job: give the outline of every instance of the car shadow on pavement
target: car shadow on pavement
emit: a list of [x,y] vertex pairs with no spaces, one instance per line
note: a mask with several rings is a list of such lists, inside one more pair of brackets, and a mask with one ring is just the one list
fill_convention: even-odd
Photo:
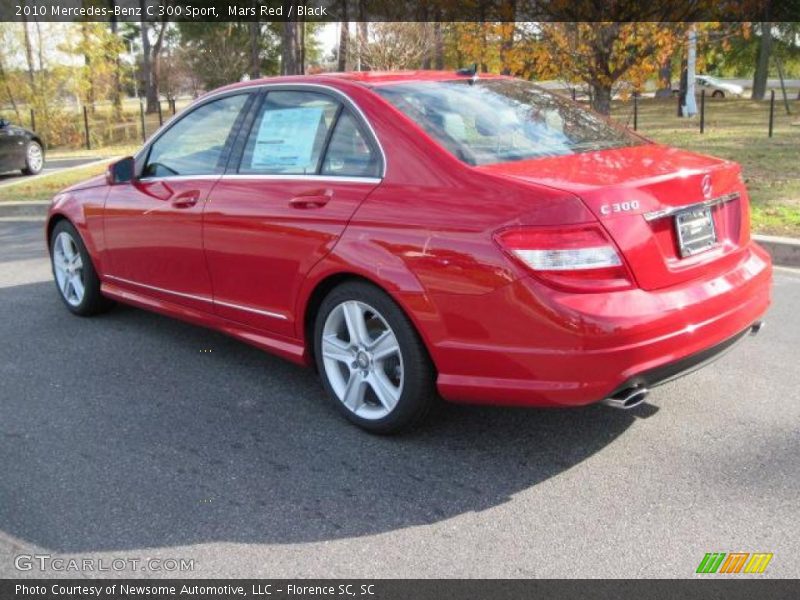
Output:
[[169,547],[217,541],[283,544],[363,536],[442,521],[466,513],[489,509],[578,464],[610,444],[636,420],[635,415],[598,406],[571,410],[520,410],[443,405],[423,428],[402,437],[371,436],[346,423],[324,396],[315,374],[214,332],[121,305],[102,317],[85,319],[69,316],[49,282],[0,289],[0,300],[7,316],[1,323],[0,366],[4,379],[0,418],[0,529],[23,541],[60,553]]

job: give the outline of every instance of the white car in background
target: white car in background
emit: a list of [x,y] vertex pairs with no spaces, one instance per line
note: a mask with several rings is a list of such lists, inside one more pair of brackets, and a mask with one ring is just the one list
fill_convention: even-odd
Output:
[[715,98],[736,97],[740,97],[744,91],[743,87],[732,83],[728,83],[711,76],[703,75],[696,75],[696,89],[699,94],[701,90],[705,90],[707,95]]

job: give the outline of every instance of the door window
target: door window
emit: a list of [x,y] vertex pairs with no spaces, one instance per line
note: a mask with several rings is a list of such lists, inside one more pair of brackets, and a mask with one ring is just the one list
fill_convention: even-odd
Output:
[[220,173],[225,166],[220,164],[226,143],[237,118],[242,110],[249,94],[237,94],[204,104],[177,122],[153,143],[142,176],[147,177],[164,177],[184,175],[199,175]]
[[308,92],[277,91],[268,93],[248,138],[238,172],[246,174],[316,174],[329,133],[340,107],[339,103],[322,94]]

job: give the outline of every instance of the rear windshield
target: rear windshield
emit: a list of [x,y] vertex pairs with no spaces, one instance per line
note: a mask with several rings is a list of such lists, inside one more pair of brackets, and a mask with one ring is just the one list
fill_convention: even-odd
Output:
[[374,90],[408,116],[444,147],[466,163],[476,165],[507,162],[637,145],[647,142],[569,101],[528,82],[514,79],[492,79],[410,83],[379,87]]

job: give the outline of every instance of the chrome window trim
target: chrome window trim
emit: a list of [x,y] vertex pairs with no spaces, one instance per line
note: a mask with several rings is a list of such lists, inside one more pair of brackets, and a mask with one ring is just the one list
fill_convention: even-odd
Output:
[[283,174],[238,174],[233,173],[222,175],[222,180],[284,180],[317,181],[354,183],[377,184],[381,182],[382,178],[370,177],[323,175]]
[[224,174],[218,173],[216,174],[183,175],[175,175],[159,177],[143,177],[138,179],[139,182],[149,183],[150,182],[166,182],[173,181],[196,180],[217,180]]
[[708,208],[724,204],[731,201],[739,199],[741,195],[739,192],[733,192],[715,198],[685,206],[675,207],[644,213],[644,217],[647,222],[652,221],[671,216],[681,212],[699,208]]
[[[149,137],[135,156],[137,161],[143,153],[147,153],[150,147],[158,138],[169,130],[168,126],[178,121],[177,117],[183,118],[182,113],[190,108],[193,110],[219,97],[241,93],[251,93],[255,91],[269,90],[270,88],[285,89],[289,91],[296,89],[320,89],[325,90],[342,99],[344,104],[355,111],[366,126],[381,155],[382,163],[381,179],[385,178],[388,165],[386,154],[380,140],[371,123],[359,106],[348,94],[332,86],[318,83],[290,82],[276,82],[274,83],[263,83],[243,86],[237,88],[208,93],[173,117]],[[147,178],[148,181],[164,180],[166,178]],[[195,179],[201,176],[190,176]]]
[[142,283],[112,275],[104,275],[105,278],[130,285],[181,297],[219,305],[248,312],[259,314],[270,317],[283,320],[288,320],[288,316],[278,313],[254,308],[221,301],[204,296],[184,293]]

